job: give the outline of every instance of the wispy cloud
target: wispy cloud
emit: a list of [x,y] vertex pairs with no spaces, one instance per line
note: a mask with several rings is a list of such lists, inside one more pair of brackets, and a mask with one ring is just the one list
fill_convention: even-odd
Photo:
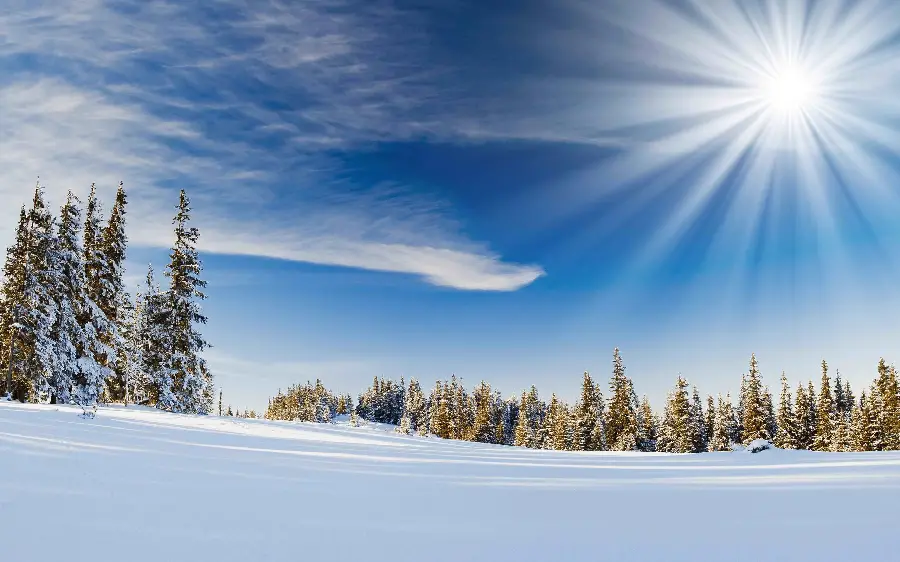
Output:
[[0,121],[0,202],[0,239],[8,241],[15,212],[39,174],[57,202],[65,189],[85,190],[95,180],[107,197],[120,178],[126,181],[132,196],[129,236],[136,245],[165,246],[170,243],[169,223],[175,187],[188,187],[193,197],[204,251],[266,257],[418,275],[432,284],[462,289],[514,291],[543,275],[541,267],[507,263],[483,244],[469,240],[449,209],[424,191],[397,185],[359,185],[348,180],[341,159],[333,152],[363,149],[374,141],[466,135],[433,111],[436,93],[433,73],[406,51],[416,39],[416,13],[400,11],[389,3],[307,2],[300,3],[220,1],[202,8],[162,1],[129,4],[99,0],[24,2],[16,0],[0,11]]

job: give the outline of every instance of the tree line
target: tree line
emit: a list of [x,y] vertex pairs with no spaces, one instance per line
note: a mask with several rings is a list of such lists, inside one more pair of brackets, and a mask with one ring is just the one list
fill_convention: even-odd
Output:
[[174,241],[164,273],[169,287],[160,289],[150,265],[143,288],[132,299],[123,282],[128,238],[125,234],[127,195],[120,182],[108,219],[103,218],[102,204],[92,184],[84,210],[78,197],[70,191],[57,216],[49,210],[42,185],[37,184],[29,209],[22,205],[13,243],[7,250],[0,295],[0,383],[8,400],[73,404],[92,409],[99,403],[119,402],[144,404],[175,412],[209,413],[213,405],[213,378],[200,353],[209,346],[197,328],[206,321],[199,304],[204,297],[201,263],[197,252],[198,230],[190,226],[190,202],[182,189],[173,222]]
[[579,399],[570,405],[553,394],[548,402],[541,399],[535,386],[515,397],[504,398],[483,380],[470,392],[455,375],[448,381],[439,381],[426,393],[416,379],[395,381],[376,377],[371,386],[359,395],[355,407],[349,394],[335,394],[325,388],[321,381],[294,386],[270,399],[264,415],[265,419],[329,423],[339,414],[349,414],[354,425],[358,419],[396,425],[399,433],[553,450],[628,451],[687,453],[730,450],[763,439],[780,448],[838,452],[890,450],[900,449],[900,385],[895,367],[880,359],[873,384],[856,398],[847,382],[842,381],[839,371],[832,378],[826,361],[821,363],[822,375],[818,389],[811,381],[799,384],[793,396],[784,372],[777,407],[769,387],[764,383],[755,354],[750,357],[749,370],[742,376],[736,404],[730,394],[701,397],[699,390],[679,375],[660,414],[652,408],[646,396],[639,400],[618,349],[614,350],[612,374],[605,395],[601,386],[585,371]]

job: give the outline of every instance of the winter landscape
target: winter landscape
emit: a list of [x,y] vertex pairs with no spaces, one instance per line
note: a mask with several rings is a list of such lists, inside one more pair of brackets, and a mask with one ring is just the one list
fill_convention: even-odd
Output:
[[900,220],[900,2],[893,0],[217,0],[0,0],[0,251],[0,486],[0,562],[411,561],[900,562]]
[[772,560],[833,561],[890,559],[896,546],[896,509],[900,499],[900,451],[844,454],[770,450],[759,453],[731,452],[684,455],[596,452],[553,452],[399,435],[382,425],[350,427],[343,418],[332,425],[171,414],[133,406],[101,408],[94,419],[83,419],[78,408],[3,403],[0,407],[0,526],[4,539],[4,559],[46,561],[83,557],[92,560],[310,560],[363,557],[374,562],[486,560],[747,561]]

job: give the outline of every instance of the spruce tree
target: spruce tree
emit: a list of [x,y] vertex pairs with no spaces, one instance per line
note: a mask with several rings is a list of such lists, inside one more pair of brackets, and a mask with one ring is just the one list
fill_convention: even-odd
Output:
[[707,406],[704,418],[704,431],[707,439],[706,446],[706,451],[712,451],[711,444],[715,430],[715,422],[717,414],[715,399],[712,395],[708,395],[707,400]]
[[[127,200],[122,181],[120,181],[108,222],[102,231],[99,243],[99,252],[102,257],[98,274],[98,294],[96,303],[108,322],[108,329],[101,335],[104,342],[115,349],[117,355],[126,353],[126,345],[125,336],[122,332],[127,318],[121,318],[120,312],[127,312],[128,302],[123,280],[127,243],[125,230],[125,216]],[[112,375],[107,382],[107,393],[112,401],[124,401],[126,392],[125,383],[127,361],[118,360],[114,362]]]
[[639,429],[638,433],[639,445],[639,450],[646,452],[653,452],[657,450],[657,445],[659,430],[659,422],[653,411],[646,395],[644,395],[640,404],[638,417]]
[[878,421],[876,413],[872,409],[871,404],[865,391],[861,391],[858,407],[853,412],[852,428],[853,434],[853,442],[855,450],[860,451],[872,451],[876,450],[876,440],[875,431]]
[[66,204],[62,207],[58,229],[58,254],[55,260],[58,271],[55,295],[57,314],[54,337],[57,345],[57,358],[56,387],[57,399],[63,402],[72,401],[84,407],[92,407],[96,405],[103,390],[110,370],[95,360],[99,356],[113,355],[99,338],[98,327],[101,332],[105,327],[105,319],[88,296],[81,249],[78,235],[81,219],[77,198],[70,192]]
[[895,367],[887,365],[883,357],[879,362],[877,370],[878,374],[870,392],[869,401],[876,420],[874,431],[875,445],[875,450],[893,450],[900,449],[900,386]]
[[568,413],[565,404],[558,400],[556,394],[552,394],[551,400],[545,420],[545,424],[547,437],[545,445],[547,449],[558,450],[566,450],[570,447],[567,438],[567,431]]
[[0,354],[3,369],[4,393],[9,399],[16,398],[24,401],[26,389],[26,375],[25,358],[29,356],[30,352],[20,321],[26,317],[28,306],[25,299],[30,243],[30,226],[29,215],[23,205],[20,212],[14,243],[7,249],[6,259],[3,270],[3,282],[0,291],[0,336],[2,340],[2,348]]
[[817,401],[816,418],[816,428],[813,443],[813,449],[819,451],[829,451],[832,447],[832,437],[835,412],[827,363],[824,359],[821,364],[822,368],[822,376],[819,396]]
[[613,366],[613,374],[610,384],[611,397],[607,413],[607,420],[605,426],[606,442],[610,450],[623,451],[638,450],[638,434],[635,397],[632,381],[625,374],[625,368],[618,347],[614,351]]
[[483,381],[475,388],[473,395],[475,406],[474,426],[472,432],[472,439],[477,442],[488,443],[493,443],[496,436],[496,429],[494,425],[493,406],[493,395],[490,385]]
[[135,393],[145,396],[146,402],[162,409],[172,402],[171,394],[172,382],[171,375],[167,368],[169,351],[171,347],[169,325],[165,295],[155,281],[153,267],[149,265],[145,281],[145,291],[142,296],[142,305],[138,312],[137,325],[135,329],[139,343],[141,371],[143,375],[140,383],[136,380],[134,385]]
[[657,442],[657,450],[661,452],[678,453],[684,453],[695,452],[695,426],[691,400],[687,392],[688,384],[684,378],[679,375],[674,389],[669,393]]
[[736,416],[732,407],[730,395],[724,398],[719,394],[713,435],[709,447],[709,451],[730,451],[732,444],[736,442],[737,430]]
[[701,398],[698,390],[695,386],[693,389],[690,414],[691,414],[691,430],[692,452],[697,453],[706,451],[708,446],[708,435],[705,428],[705,421]]
[[782,449],[798,449],[796,437],[797,433],[796,424],[796,419],[794,413],[791,394],[788,385],[787,379],[783,371],[781,379],[781,392],[779,406],[777,416],[777,431],[775,436],[774,445]]
[[171,378],[171,388],[160,396],[160,408],[177,412],[207,414],[212,406],[212,377],[201,354],[209,346],[195,326],[207,323],[207,318],[202,314],[199,302],[207,297],[203,292],[206,282],[200,278],[202,268],[196,247],[199,239],[198,228],[188,226],[190,219],[190,204],[184,189],[180,193],[178,211],[173,220],[175,238],[166,272],[170,285],[166,295],[164,313],[170,329],[170,348],[165,367]]
[[583,377],[581,397],[575,406],[574,435],[574,449],[579,450],[599,450],[599,445],[594,438],[595,427],[598,423],[598,409],[594,399],[598,391],[589,373],[585,370]]
[[757,439],[771,440],[773,436],[769,432],[768,422],[769,414],[765,399],[765,393],[758,367],[758,363],[754,353],[750,361],[750,370],[746,379],[743,406],[743,433],[742,438],[745,445]]

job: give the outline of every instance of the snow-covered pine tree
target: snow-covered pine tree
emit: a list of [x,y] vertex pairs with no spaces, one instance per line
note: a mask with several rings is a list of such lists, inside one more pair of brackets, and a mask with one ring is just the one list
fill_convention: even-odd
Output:
[[95,339],[101,344],[93,350],[95,363],[103,369],[104,382],[115,367],[116,361],[115,353],[117,345],[116,326],[110,322],[105,310],[106,305],[101,306],[101,302],[112,299],[110,307],[116,306],[116,296],[106,284],[105,277],[108,266],[103,248],[102,207],[96,192],[96,185],[92,183],[86,207],[83,235],[83,254],[85,285],[89,304],[85,307],[84,316],[81,320],[82,326],[87,330],[93,330]]
[[625,374],[625,368],[618,348],[615,347],[613,361],[613,375],[610,382],[611,397],[609,402],[605,427],[606,443],[610,450],[622,451],[637,450],[638,446],[638,434],[635,397],[632,381]]
[[430,432],[439,437],[447,439],[451,437],[450,416],[450,398],[449,385],[440,381],[436,381],[436,386],[432,394],[430,402]]
[[0,362],[4,384],[4,397],[26,400],[26,373],[25,358],[29,356],[28,342],[24,338],[19,322],[26,317],[27,305],[25,297],[27,266],[29,258],[30,232],[29,215],[23,205],[21,209],[14,242],[7,250],[6,259],[3,270],[3,280],[0,289],[0,336],[2,340],[2,349],[0,349]]
[[473,433],[473,440],[477,442],[488,443],[494,443],[496,436],[496,428],[494,424],[493,405],[494,397],[489,384],[482,380],[480,384],[475,388],[473,395],[475,406],[475,413]]
[[171,378],[171,393],[161,395],[159,405],[163,409],[179,412],[206,414],[212,407],[212,377],[201,354],[209,346],[197,329],[197,324],[206,324],[207,318],[202,314],[199,302],[207,297],[203,292],[206,282],[200,278],[202,268],[197,249],[199,230],[195,227],[189,227],[190,215],[190,204],[185,191],[181,189],[177,214],[173,219],[175,239],[166,272],[170,285],[165,298],[165,310],[170,332],[170,352],[165,366]]
[[746,379],[743,407],[743,442],[747,444],[757,439],[764,439],[769,440],[773,438],[769,431],[768,423],[769,413],[764,396],[765,392],[758,366],[758,361],[753,353],[750,362],[750,369]]
[[875,450],[895,450],[900,449],[900,383],[894,366],[888,366],[882,357],[878,365],[878,375],[870,391],[869,402],[877,421],[874,431],[875,443]]
[[[123,279],[127,244],[125,229],[125,218],[127,199],[123,184],[120,181],[108,222],[102,231],[99,242],[99,252],[102,256],[98,273],[98,293],[96,303],[108,321],[108,328],[101,336],[101,340],[115,349],[117,353],[125,353],[126,342],[123,333],[123,322],[127,320],[120,317],[126,295]],[[117,360],[111,364],[112,374],[107,381],[107,393],[111,401],[124,401],[126,392],[125,381],[125,361]]]
[[145,283],[146,287],[141,299],[142,305],[139,310],[136,332],[139,343],[140,355],[143,376],[134,382],[135,395],[142,394],[146,396],[146,402],[162,409],[173,403],[175,399],[172,395],[172,379],[167,367],[169,350],[171,349],[167,300],[155,280],[152,266],[148,266]]
[[569,447],[567,431],[568,415],[566,405],[558,399],[554,392],[552,396],[548,411],[544,421],[545,431],[547,437],[544,444],[545,448],[556,450],[568,450]]
[[66,402],[71,401],[85,408],[95,407],[104,388],[109,371],[95,360],[98,355],[106,355],[108,351],[99,339],[95,324],[104,327],[104,318],[97,318],[98,312],[95,305],[88,295],[84,273],[83,254],[78,235],[81,221],[81,215],[77,199],[71,192],[61,210],[57,236],[56,279],[58,284],[54,294],[58,313],[54,331],[57,350],[56,394],[59,401]]
[[653,411],[646,395],[643,395],[638,412],[638,420],[639,428],[638,432],[639,450],[646,452],[656,452],[659,429],[659,421]]
[[57,242],[54,230],[54,221],[45,204],[42,185],[37,184],[31,208],[28,213],[29,228],[26,265],[22,295],[24,313],[18,320],[19,341],[23,342],[26,395],[31,402],[47,401],[51,393],[51,385],[57,366],[57,349],[53,331],[58,313],[53,293],[58,281],[58,269],[55,260]]
[[784,371],[781,377],[781,390],[779,406],[777,414],[777,429],[774,441],[775,446],[784,449],[794,449],[798,448],[796,438],[796,419],[794,414],[791,395]]
[[689,383],[680,375],[674,388],[668,395],[656,449],[661,452],[678,453],[685,453],[694,452],[695,426],[691,400],[687,390]]
[[599,450],[599,444],[592,438],[594,430],[599,421],[597,405],[595,403],[595,397],[598,390],[589,373],[585,371],[583,375],[581,398],[575,405],[574,424],[574,449],[579,450]]
[[729,395],[727,400],[723,398],[720,393],[718,396],[718,403],[715,411],[716,413],[715,422],[712,436],[709,446],[709,451],[729,451],[733,442],[732,437],[734,431],[733,424],[734,415]]
[[707,452],[712,450],[710,444],[713,439],[715,429],[716,409],[716,403],[714,398],[712,395],[708,395],[707,400],[707,406],[704,418],[704,429],[707,439],[706,448]]
[[872,451],[876,450],[875,428],[878,422],[877,416],[872,408],[866,392],[862,391],[860,395],[859,403],[858,407],[853,410],[853,415],[852,424],[854,449],[858,451]]
[[832,447],[832,435],[834,427],[834,421],[835,413],[834,402],[828,370],[827,362],[824,359],[821,364],[822,370],[822,376],[819,396],[817,401],[816,418],[816,426],[815,435],[813,441],[813,450],[822,451],[829,451]]
[[413,377],[409,383],[408,390],[405,395],[405,407],[404,405],[405,417],[409,418],[410,430],[413,432],[418,432],[424,435],[427,431],[427,406],[425,398],[419,382]]
[[701,398],[698,389],[694,386],[692,396],[690,414],[692,448],[692,452],[698,453],[706,451],[708,446],[708,436],[705,429],[705,421]]
[[810,397],[805,384],[799,383],[796,391],[795,400],[795,405],[793,411],[794,422],[793,423],[795,448],[807,450],[811,448],[815,433],[814,427],[811,423],[810,414],[812,410],[810,402]]

